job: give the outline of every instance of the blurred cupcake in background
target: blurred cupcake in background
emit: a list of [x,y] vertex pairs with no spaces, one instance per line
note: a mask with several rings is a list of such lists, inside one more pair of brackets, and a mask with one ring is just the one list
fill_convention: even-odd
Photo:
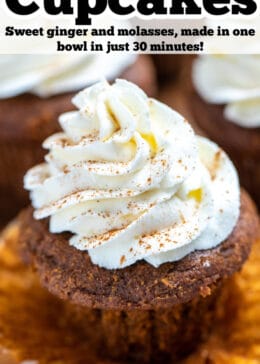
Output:
[[[254,54],[259,44],[258,34],[260,29],[259,17],[254,20],[246,21],[222,20],[222,27],[229,30],[230,37],[215,39],[208,42],[207,48],[217,54],[205,55],[198,57],[193,64],[192,75],[194,88],[190,104],[195,121],[205,132],[228,152],[238,169],[242,183],[253,196],[259,207],[260,203],[260,127],[260,55]],[[236,37],[232,36],[234,28],[239,29],[256,28],[256,37]],[[220,26],[211,20],[206,23],[211,26]],[[235,54],[222,54],[228,51]],[[242,50],[245,54],[236,54]]]
[[0,78],[1,82],[0,99],[0,165],[1,169],[0,186],[0,208],[1,224],[13,216],[19,209],[27,204],[28,200],[22,186],[23,176],[27,169],[42,159],[43,153],[40,142],[49,135],[59,130],[57,119],[60,113],[71,109],[71,98],[76,91],[101,79],[106,78],[112,81],[118,77],[127,79],[139,85],[150,95],[154,95],[156,88],[155,71],[150,56],[138,56],[125,53],[107,55],[95,54],[75,54],[35,55],[1,55],[0,60]]
[[196,123],[213,139],[223,147],[230,155],[237,167],[240,174],[241,182],[253,196],[260,207],[260,158],[260,55],[210,55],[200,57],[195,61],[193,71],[193,78],[196,91],[193,96],[191,105],[193,109]]

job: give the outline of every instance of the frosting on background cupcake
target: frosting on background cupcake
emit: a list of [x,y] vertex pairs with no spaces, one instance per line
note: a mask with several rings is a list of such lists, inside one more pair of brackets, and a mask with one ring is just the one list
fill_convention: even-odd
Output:
[[72,233],[70,244],[81,250],[87,250],[93,263],[109,269],[122,268],[143,259],[156,267],[163,263],[178,260],[196,249],[208,249],[216,246],[227,238],[236,224],[239,214],[239,185],[236,170],[224,152],[215,144],[204,138],[195,136],[192,129],[182,116],[158,101],[149,98],[136,86],[126,81],[118,80],[111,86],[106,82],[100,82],[78,94],[73,101],[78,110],[64,114],[59,118],[63,132],[53,135],[44,142],[44,147],[50,151],[46,157],[46,162],[30,170],[25,177],[25,188],[30,191],[36,219],[50,217],[50,232],[57,233],[68,231]]
[[[10,55],[7,51],[0,58],[0,80],[1,84],[0,95],[0,99],[5,99],[25,93],[31,93],[43,97],[48,97],[53,95],[76,91],[94,83],[104,79],[113,80],[121,74],[136,61],[137,55],[132,54],[125,52],[106,54],[103,52],[92,52],[90,49],[91,40],[103,44],[104,47],[110,36],[93,37],[92,33],[93,29],[97,29],[108,30],[112,23],[115,28],[124,28],[128,29],[130,25],[129,21],[118,19],[112,19],[108,16],[96,17],[91,27],[83,28],[88,32],[86,36],[76,36],[72,38],[58,36],[49,40],[46,36],[44,37],[12,37],[12,41],[4,39],[0,40],[7,43],[9,47],[11,43]],[[72,18],[60,19],[57,27],[57,20],[53,18],[46,18],[38,16],[28,19],[26,24],[30,29],[38,28],[42,28],[46,34],[48,30],[62,29],[68,32],[74,26]],[[88,45],[88,52],[55,52],[50,53],[50,41],[54,42],[56,48],[57,39],[65,44],[69,41],[70,44],[86,41]],[[19,18],[14,18],[12,25],[18,28],[24,28],[24,20]],[[120,39],[122,43],[130,41],[130,37],[123,35]],[[6,20],[5,14],[0,12],[0,21],[4,24]],[[15,51],[14,55],[11,51]]]
[[[206,19],[205,24],[210,28],[214,29],[216,35],[219,27],[228,31],[230,35],[221,37],[215,36],[205,41],[205,48],[208,53],[215,53],[208,55],[202,55],[195,60],[193,71],[193,80],[196,88],[203,99],[212,104],[225,104],[224,115],[227,120],[243,127],[248,128],[255,128],[260,127],[260,56],[259,51],[260,29],[260,16],[250,18],[238,18]],[[256,36],[234,36],[234,30],[242,30],[254,29]]]
[[119,75],[128,67],[132,65],[136,59],[135,55],[121,52],[120,55],[116,54],[105,55],[101,54],[88,54],[80,53],[66,54],[34,55],[2,55],[0,58],[0,80],[1,84],[0,95],[0,99],[12,97],[27,92],[35,94],[42,97],[46,97],[67,92],[74,91],[81,89],[87,85],[94,83],[104,78],[111,80],[115,79]]

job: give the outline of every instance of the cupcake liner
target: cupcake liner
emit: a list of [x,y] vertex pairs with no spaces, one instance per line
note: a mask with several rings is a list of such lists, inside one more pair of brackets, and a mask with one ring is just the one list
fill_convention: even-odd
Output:
[[[19,364],[27,360],[44,364],[57,364],[57,362],[65,364],[113,364],[117,362],[107,359],[100,359],[98,355],[94,354],[88,341],[76,321],[80,322],[76,316],[75,309],[70,306],[64,307],[64,303],[52,295],[39,284],[37,276],[31,269],[22,265],[17,254],[16,248],[13,244],[17,233],[15,228],[8,228],[1,238],[5,243],[0,245],[0,313],[0,324],[1,328],[0,345],[0,362],[4,361]],[[235,275],[230,282],[230,288],[226,285],[217,301],[217,312],[215,309],[215,318],[217,322],[212,328],[212,333],[184,363],[186,364],[231,363],[258,363],[260,359],[260,339],[259,335],[260,303],[259,277],[260,271],[260,240],[254,246],[251,256],[241,272]],[[93,313],[88,317],[92,326],[97,319]]]
[[222,284],[212,288],[212,293],[206,297],[199,296],[187,303],[176,305],[168,309],[145,310],[110,310],[90,309],[67,303],[68,315],[73,315],[73,320],[80,327],[87,339],[98,354],[105,358],[109,358],[122,361],[143,363],[152,361],[157,363],[174,362],[186,356],[191,352],[202,342],[207,338],[217,319],[216,309],[228,283],[232,279],[222,280]]

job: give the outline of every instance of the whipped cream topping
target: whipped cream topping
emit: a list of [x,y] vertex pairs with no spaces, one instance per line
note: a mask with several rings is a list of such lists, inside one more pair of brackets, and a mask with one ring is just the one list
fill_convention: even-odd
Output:
[[63,131],[48,138],[43,145],[49,152],[44,163],[31,169],[25,176],[25,188],[30,190],[35,219],[50,218],[50,229],[51,233],[72,232],[70,244],[80,250],[87,250],[93,263],[108,269],[114,269],[126,267],[142,259],[156,267],[163,263],[178,260],[196,249],[208,249],[216,246],[227,238],[236,224],[239,214],[239,185],[236,170],[226,154],[215,144],[204,138],[195,136],[193,130],[183,117],[165,105],[153,99],[148,98],[138,87],[126,81],[118,80],[112,86],[103,81],[79,93],[73,100],[78,110],[61,115],[60,122]]
[[47,54],[37,55],[33,54],[23,55],[1,55],[0,60],[0,81],[1,85],[0,92],[0,99],[3,99],[15,96],[28,92],[42,97],[46,97],[62,93],[76,91],[105,78],[111,80],[115,79],[128,67],[136,61],[136,55],[121,52],[120,54],[89,54],[79,53],[51,54]]
[[193,78],[195,86],[199,93],[207,102],[215,104],[225,104],[224,114],[226,119],[243,127],[250,128],[260,127],[260,55],[207,55],[201,56],[195,61],[193,71]]

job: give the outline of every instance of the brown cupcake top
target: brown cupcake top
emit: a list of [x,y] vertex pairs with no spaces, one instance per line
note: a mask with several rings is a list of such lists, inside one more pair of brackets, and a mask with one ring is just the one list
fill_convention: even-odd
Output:
[[259,223],[255,208],[251,200],[243,190],[241,196],[241,210],[239,220],[235,228],[229,238],[217,247],[209,250],[193,252],[178,262],[164,264],[156,268],[142,261],[123,269],[117,270],[107,270],[92,264],[87,252],[80,251],[67,244],[71,234],[51,234],[48,229],[48,220],[35,221],[32,215],[32,208],[23,211],[18,218],[19,230],[19,242],[24,260],[33,264],[37,271],[43,284],[53,293],[63,299],[72,301],[80,305],[96,308],[111,309],[128,309],[137,308],[148,309],[173,305],[189,301],[199,294],[203,296],[210,294],[212,285],[218,284],[221,279],[230,275],[239,270],[248,256],[252,242],[257,238]]

